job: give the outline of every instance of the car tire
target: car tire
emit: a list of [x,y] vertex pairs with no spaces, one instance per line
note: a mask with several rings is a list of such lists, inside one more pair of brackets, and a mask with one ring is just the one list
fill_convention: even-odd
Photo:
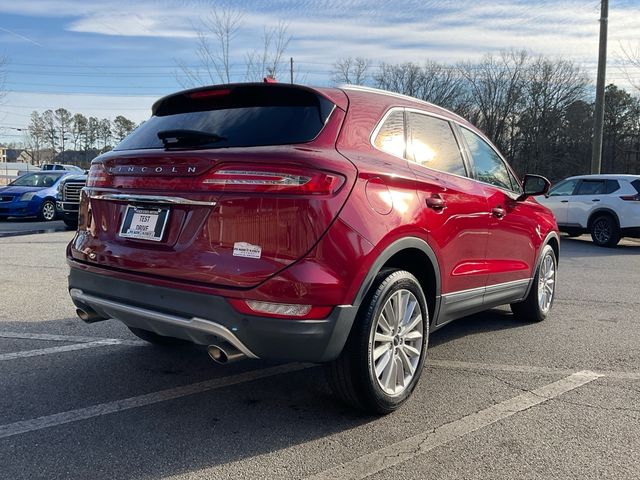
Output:
[[370,413],[387,414],[397,410],[411,394],[419,380],[426,356],[429,333],[429,316],[426,300],[419,282],[411,273],[401,270],[384,270],[376,278],[359,312],[344,348],[338,358],[325,366],[328,381],[334,393],[347,404]]
[[137,337],[145,341],[154,345],[163,346],[174,346],[183,345],[189,343],[188,341],[172,337],[160,335],[154,332],[146,330],[133,327],[128,327],[131,332]]
[[543,249],[539,264],[529,292],[527,296],[522,302],[514,303],[510,305],[512,311],[519,320],[527,322],[540,322],[546,319],[549,314],[555,298],[557,273],[557,258],[554,250],[550,245],[546,245]]
[[43,221],[51,221],[55,220],[56,216],[56,210],[55,203],[51,200],[46,200],[42,203],[39,214],[39,219]]
[[71,230],[76,230],[78,227],[78,221],[76,218],[75,220],[71,219],[64,218],[63,221],[67,228]]
[[595,218],[591,223],[590,233],[594,244],[603,247],[613,248],[619,243],[621,236],[616,220],[610,215],[604,214]]

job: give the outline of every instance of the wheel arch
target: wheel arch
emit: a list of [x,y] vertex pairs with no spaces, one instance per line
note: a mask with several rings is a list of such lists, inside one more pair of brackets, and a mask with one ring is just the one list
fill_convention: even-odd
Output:
[[619,230],[620,228],[620,222],[619,218],[617,214],[613,209],[606,207],[601,207],[591,212],[591,213],[588,219],[587,226],[587,231],[591,231],[592,224],[595,219],[599,216],[604,215],[608,215],[613,217]]
[[416,237],[405,237],[390,244],[374,261],[360,287],[353,304],[359,307],[365,298],[380,271],[386,268],[396,268],[408,271],[418,279],[427,300],[430,318],[430,322],[433,323],[439,312],[441,289],[441,277],[439,265],[435,253],[426,241]]
[[553,231],[548,233],[544,240],[541,244],[539,250],[537,254],[534,268],[531,275],[531,279],[528,286],[525,295],[523,296],[523,300],[528,296],[534,281],[536,273],[539,267],[542,260],[542,255],[545,248],[548,244],[552,248],[556,257],[556,261],[559,265],[560,255],[560,238],[558,232]]

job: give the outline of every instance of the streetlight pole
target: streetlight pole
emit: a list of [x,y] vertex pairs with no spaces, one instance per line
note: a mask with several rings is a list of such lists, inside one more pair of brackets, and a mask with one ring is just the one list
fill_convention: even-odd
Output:
[[604,101],[606,70],[607,38],[608,16],[608,0],[601,0],[601,11],[599,41],[599,53],[597,75],[596,96],[592,150],[591,169],[591,174],[599,174],[601,171],[602,151],[604,112]]

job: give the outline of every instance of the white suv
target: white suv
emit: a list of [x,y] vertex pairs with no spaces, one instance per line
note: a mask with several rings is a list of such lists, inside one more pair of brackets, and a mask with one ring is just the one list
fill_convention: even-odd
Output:
[[594,243],[600,246],[615,247],[622,237],[640,237],[640,175],[584,175],[570,177],[553,186],[545,197],[536,197],[539,202],[552,210],[556,218],[559,230],[573,236],[590,233]]

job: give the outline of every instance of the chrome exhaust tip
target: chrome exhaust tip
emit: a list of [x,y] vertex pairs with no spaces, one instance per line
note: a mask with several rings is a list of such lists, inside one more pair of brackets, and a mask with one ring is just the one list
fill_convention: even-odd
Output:
[[86,308],[86,309],[77,308],[76,311],[77,316],[83,321],[87,323],[92,323],[102,321],[107,319],[99,315],[94,311],[90,309]]
[[246,358],[246,355],[239,350],[233,346],[229,344],[224,344],[223,346],[213,345],[208,346],[207,351],[210,358],[217,363],[222,365],[230,363]]

